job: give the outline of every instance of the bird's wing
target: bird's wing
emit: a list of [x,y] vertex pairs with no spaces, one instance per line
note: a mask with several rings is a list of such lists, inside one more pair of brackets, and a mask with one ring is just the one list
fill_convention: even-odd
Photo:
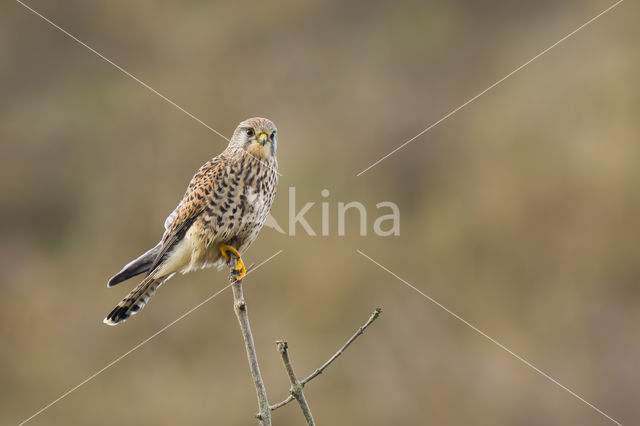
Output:
[[147,272],[157,257],[162,245],[161,242],[154,247],[146,252],[123,267],[121,271],[109,279],[107,286],[111,287],[137,275]]
[[178,216],[178,213],[182,205],[182,199],[179,203],[169,216],[165,219],[164,226],[165,231],[168,229]]
[[204,164],[196,173],[190,182],[183,198],[175,209],[167,218],[164,223],[165,231],[161,243],[161,247],[154,262],[149,270],[149,274],[159,265],[168,251],[179,241],[183,238],[189,228],[198,216],[205,209],[208,200],[216,188],[222,181],[226,172],[228,162],[226,157],[221,154]]

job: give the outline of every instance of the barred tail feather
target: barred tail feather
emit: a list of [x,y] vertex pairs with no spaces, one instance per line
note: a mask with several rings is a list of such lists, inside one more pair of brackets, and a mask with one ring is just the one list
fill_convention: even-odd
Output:
[[148,276],[131,291],[107,316],[103,321],[106,324],[112,326],[116,325],[127,320],[130,316],[135,314],[143,308],[159,286],[170,277],[165,277],[161,279],[154,279],[150,276]]

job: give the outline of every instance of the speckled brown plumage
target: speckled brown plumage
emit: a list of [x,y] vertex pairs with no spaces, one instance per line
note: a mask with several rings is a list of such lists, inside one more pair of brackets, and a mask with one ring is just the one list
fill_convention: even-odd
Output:
[[224,265],[225,260],[220,251],[221,246],[232,245],[241,255],[256,238],[266,219],[275,196],[278,175],[276,154],[277,144],[275,125],[269,120],[262,118],[252,118],[239,124],[227,148],[219,155],[205,163],[196,173],[189,184],[182,200],[165,221],[165,231],[160,242],[154,247],[128,264],[107,283],[110,287],[141,273],[148,273],[143,280],[103,321],[111,326],[124,321],[142,308],[160,285],[177,272],[184,273],[207,267]]

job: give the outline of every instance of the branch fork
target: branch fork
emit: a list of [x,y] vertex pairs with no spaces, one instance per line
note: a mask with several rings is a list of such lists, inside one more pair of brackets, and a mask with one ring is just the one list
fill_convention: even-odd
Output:
[[289,391],[290,395],[282,401],[273,405],[269,405],[265,386],[260,373],[255,346],[249,323],[248,314],[242,287],[242,279],[238,280],[234,272],[239,258],[231,252],[228,264],[231,270],[230,279],[232,287],[234,302],[234,311],[238,320],[243,337],[251,374],[256,392],[259,412],[255,415],[262,426],[271,426],[271,412],[282,407],[295,399],[298,403],[302,411],[308,426],[316,426],[309,406],[303,391],[305,385],[319,375],[345,351],[381,314],[381,308],[376,308],[365,324],[358,329],[337,352],[311,374],[300,382],[296,375],[289,355],[288,344],[285,340],[276,341],[276,347],[282,358],[285,369],[289,377],[291,387]]

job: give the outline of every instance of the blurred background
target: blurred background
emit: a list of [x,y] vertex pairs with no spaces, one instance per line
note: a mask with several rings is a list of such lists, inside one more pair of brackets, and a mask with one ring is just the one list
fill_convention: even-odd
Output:
[[[361,256],[358,248],[625,425],[639,423],[640,343],[640,216],[638,118],[640,111],[638,5],[627,1],[359,178],[357,173],[611,5],[613,1],[445,1],[99,2],[30,0],[28,4],[223,134],[230,135],[238,122],[255,114],[273,119],[279,127],[280,184],[272,215],[288,231],[289,187],[296,187],[296,209],[315,201],[305,219],[320,234],[322,201],[329,204],[330,236],[309,236],[299,225],[295,237],[265,228],[246,256],[247,263],[259,263],[279,250],[284,251],[245,280],[245,292],[261,364],[271,403],[286,397],[289,383],[273,341],[287,338],[297,373],[304,377],[328,358],[380,305],[384,315],[328,371],[305,388],[317,422],[326,425],[603,425],[611,422]],[[113,329],[101,321],[135,283],[130,281],[107,290],[106,279],[160,238],[164,219],[176,205],[196,168],[226,147],[226,142],[14,1],[0,5],[0,174],[0,424],[17,424],[227,284],[227,274],[211,270],[172,278],[137,317]],[[32,425],[187,424],[250,425],[257,407],[230,293],[226,291],[31,421]],[[400,236],[378,237],[372,231],[381,201],[393,201],[401,210]],[[344,238],[337,235],[337,204],[357,200],[367,207],[367,237],[360,236],[358,216],[350,211]],[[304,424],[298,408],[293,403],[273,414],[275,425]]]

